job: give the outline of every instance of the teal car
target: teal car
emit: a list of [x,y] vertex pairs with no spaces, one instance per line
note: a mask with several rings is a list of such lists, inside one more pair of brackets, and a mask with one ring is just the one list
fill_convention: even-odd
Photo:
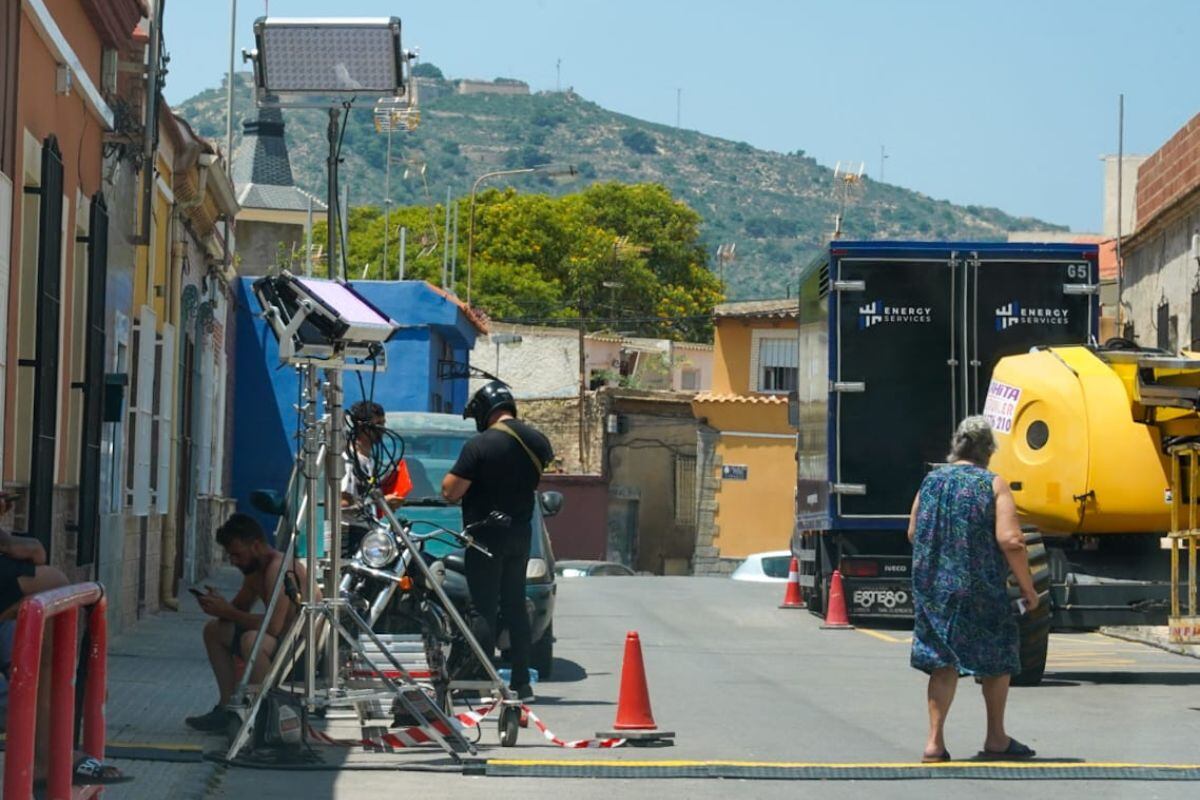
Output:
[[[387,428],[401,435],[404,442],[404,457],[413,486],[397,513],[411,523],[415,532],[426,532],[437,526],[457,531],[463,528],[461,506],[443,501],[440,489],[443,478],[455,463],[463,446],[476,432],[474,422],[449,414],[417,412],[390,412],[385,415]],[[553,618],[557,587],[555,579],[555,560],[545,520],[561,507],[561,496],[553,492],[541,493],[534,507],[530,553],[526,576],[526,604],[531,624],[531,665],[543,680],[551,677],[553,668]],[[451,542],[429,541],[425,550],[432,555],[442,557],[455,551],[456,546]],[[500,638],[502,649],[504,640],[503,634]]]

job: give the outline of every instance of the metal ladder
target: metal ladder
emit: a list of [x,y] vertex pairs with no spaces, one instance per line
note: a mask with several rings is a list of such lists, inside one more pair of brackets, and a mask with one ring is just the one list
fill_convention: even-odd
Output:
[[[383,720],[392,721],[396,702],[422,731],[454,755],[476,755],[476,749],[465,737],[445,709],[439,706],[423,638],[420,634],[374,634],[374,639],[364,636],[359,637],[361,652],[352,659],[346,682],[348,689],[367,690],[378,689],[378,694],[364,696],[354,704],[365,739],[375,739],[388,728]],[[400,683],[399,693],[387,690],[386,685],[390,680]],[[395,701],[389,708],[384,706],[384,700]]]

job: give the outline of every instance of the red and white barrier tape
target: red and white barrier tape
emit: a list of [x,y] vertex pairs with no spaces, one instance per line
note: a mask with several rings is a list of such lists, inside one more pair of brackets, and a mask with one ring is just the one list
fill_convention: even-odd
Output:
[[[420,725],[388,732],[377,738],[356,740],[336,739],[310,726],[309,733],[314,740],[327,745],[354,747],[358,746],[375,747],[407,748],[433,742],[432,738]],[[626,740],[622,738],[564,740],[558,737],[525,705],[521,705],[520,709],[550,743],[558,747],[573,749],[585,749],[614,748],[622,746]],[[476,727],[484,720],[504,705],[497,701],[478,710],[461,713],[451,719],[451,725],[458,731]],[[450,731],[444,722],[434,721],[430,725],[442,735],[448,735]]]

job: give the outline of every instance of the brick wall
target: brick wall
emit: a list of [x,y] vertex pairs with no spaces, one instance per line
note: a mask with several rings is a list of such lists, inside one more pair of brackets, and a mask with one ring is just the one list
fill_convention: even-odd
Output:
[[1157,151],[1142,164],[1138,171],[1136,202],[1136,217],[1139,228],[1151,222],[1154,216],[1185,195],[1200,187],[1200,114],[1197,114]]

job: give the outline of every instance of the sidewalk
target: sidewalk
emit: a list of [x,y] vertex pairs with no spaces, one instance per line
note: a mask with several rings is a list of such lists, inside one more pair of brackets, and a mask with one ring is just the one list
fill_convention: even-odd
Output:
[[[220,746],[225,739],[196,733],[184,725],[183,717],[208,711],[216,700],[216,689],[200,635],[207,617],[201,612],[194,597],[181,586],[179,612],[164,611],[139,621],[132,629],[113,640],[109,647],[107,722],[107,745],[134,745],[187,751],[185,758]],[[183,763],[109,757],[124,773],[135,776],[136,781],[106,789],[104,797],[116,800],[157,800],[164,797],[200,800],[218,785],[225,767],[209,761]],[[227,597],[234,595],[242,577],[232,568],[227,566],[205,581]]]
[[1119,626],[1101,627],[1100,633],[1115,638],[1148,645],[1173,653],[1200,659],[1200,644],[1182,644],[1169,641],[1168,626],[1162,626]]

